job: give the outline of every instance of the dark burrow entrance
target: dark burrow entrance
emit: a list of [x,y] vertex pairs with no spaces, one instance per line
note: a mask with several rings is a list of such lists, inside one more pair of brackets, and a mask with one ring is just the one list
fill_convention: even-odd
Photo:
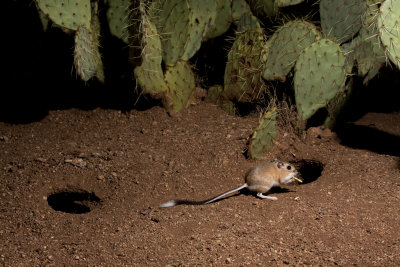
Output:
[[74,214],[80,214],[87,213],[91,211],[95,208],[101,205],[101,199],[93,192],[89,192],[82,190],[78,190],[74,191],[62,191],[50,194],[47,199],[48,203],[54,210]]
[[294,162],[294,164],[298,171],[299,172],[304,184],[310,183],[315,181],[321,176],[323,169],[323,165],[321,162],[313,160],[302,160]]

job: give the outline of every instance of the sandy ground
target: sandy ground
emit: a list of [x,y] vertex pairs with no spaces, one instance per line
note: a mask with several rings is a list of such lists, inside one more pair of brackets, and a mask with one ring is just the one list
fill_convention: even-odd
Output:
[[197,200],[206,199],[242,184],[245,172],[258,161],[246,159],[244,155],[248,138],[257,125],[259,114],[253,113],[245,117],[231,116],[207,101],[198,103],[171,117],[159,106],[142,111],[134,110],[127,112],[98,108],[90,110],[71,109],[50,111],[43,119],[23,124],[0,123],[0,199],[2,204],[0,211],[0,263],[6,266],[116,266],[186,266],[201,265],[322,266],[398,266],[400,262],[400,122],[400,113],[369,113],[335,133],[323,128],[310,128],[301,139],[280,127],[276,146],[263,160],[279,159],[293,163],[300,172],[305,183],[289,185],[271,192],[278,200],[262,200],[245,192],[212,204],[201,206],[180,206],[164,209],[158,208],[161,203],[175,198]]

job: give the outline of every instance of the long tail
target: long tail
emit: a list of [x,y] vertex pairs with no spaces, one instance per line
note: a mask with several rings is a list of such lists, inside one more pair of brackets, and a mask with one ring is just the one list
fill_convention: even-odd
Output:
[[168,202],[161,204],[160,207],[163,208],[172,207],[178,205],[202,205],[211,203],[216,201],[217,200],[222,198],[229,194],[239,191],[247,187],[247,183],[246,183],[239,187],[225,192],[210,199],[202,201],[179,200],[172,200]]

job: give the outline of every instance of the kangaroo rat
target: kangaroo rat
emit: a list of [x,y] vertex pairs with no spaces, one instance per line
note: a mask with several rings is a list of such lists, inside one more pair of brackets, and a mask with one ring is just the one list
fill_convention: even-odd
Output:
[[303,181],[294,176],[297,174],[296,169],[290,164],[275,159],[273,162],[263,162],[256,165],[247,172],[245,176],[245,183],[237,188],[228,191],[207,200],[201,201],[179,200],[172,200],[159,206],[163,208],[170,207],[182,204],[191,205],[202,205],[211,203],[227,195],[241,190],[245,188],[253,192],[257,192],[257,197],[265,199],[277,200],[277,197],[267,196],[263,194],[266,193],[273,187],[275,187],[293,182],[295,180],[301,182]]

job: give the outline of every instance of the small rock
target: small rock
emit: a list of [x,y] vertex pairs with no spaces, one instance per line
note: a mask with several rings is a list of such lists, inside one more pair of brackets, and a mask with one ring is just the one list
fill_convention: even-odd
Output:
[[65,159],[64,163],[69,163],[75,166],[80,167],[85,167],[87,166],[87,162],[85,161],[81,158],[75,158],[73,159]]
[[42,163],[44,163],[48,160],[47,159],[40,157],[39,157],[35,159],[37,160],[35,161],[38,161]]

